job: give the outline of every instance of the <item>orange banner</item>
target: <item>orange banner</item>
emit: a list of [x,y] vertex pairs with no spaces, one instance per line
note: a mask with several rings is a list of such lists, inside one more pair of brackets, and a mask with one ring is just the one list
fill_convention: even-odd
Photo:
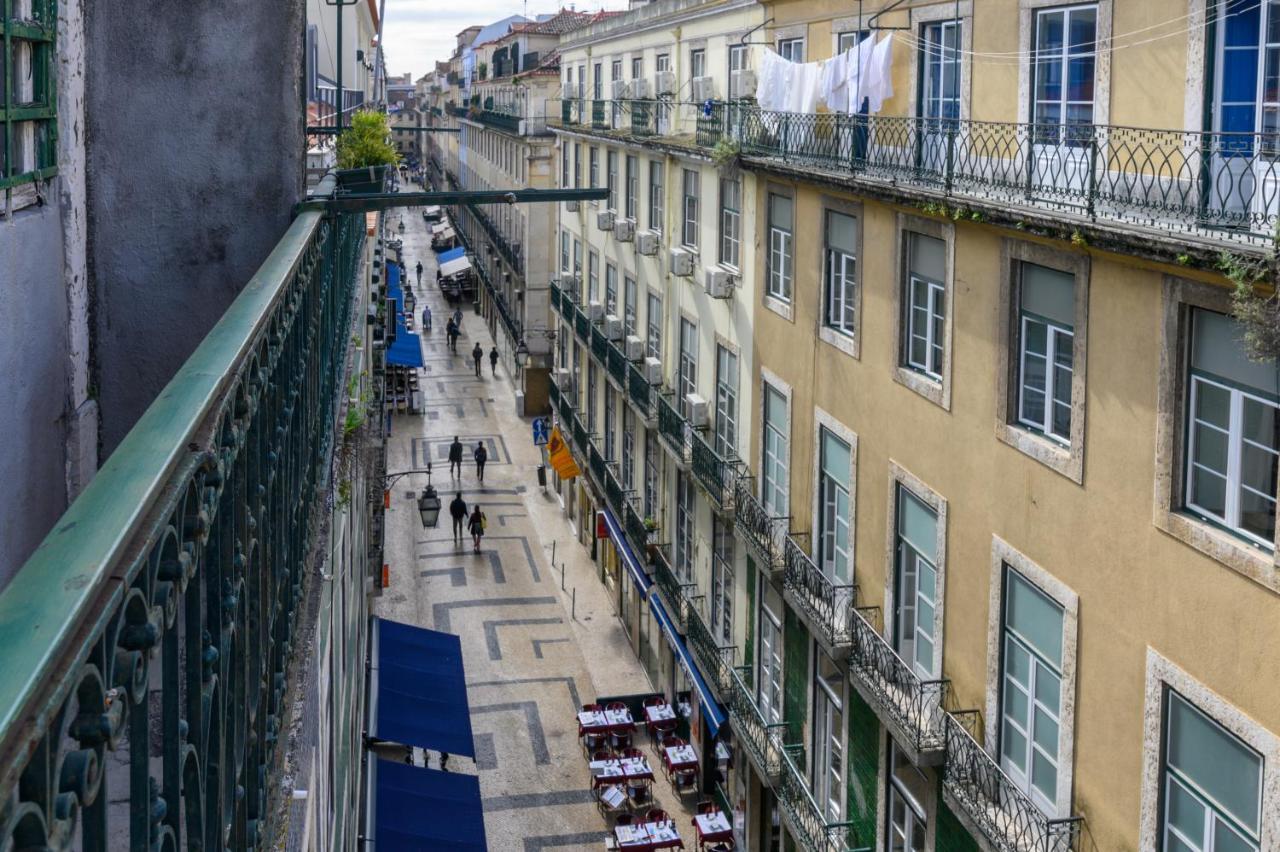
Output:
[[571,479],[579,475],[580,471],[571,453],[558,428],[554,427],[547,442],[548,459],[550,464],[562,480]]

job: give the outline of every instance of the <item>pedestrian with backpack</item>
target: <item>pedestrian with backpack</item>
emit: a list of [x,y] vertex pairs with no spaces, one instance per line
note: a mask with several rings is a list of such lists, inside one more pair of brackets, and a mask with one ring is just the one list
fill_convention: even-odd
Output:
[[479,441],[473,455],[475,460],[478,480],[483,484],[484,467],[487,460],[487,450],[484,445],[483,441]]
[[478,504],[474,506],[469,521],[469,530],[473,538],[474,548],[474,553],[480,553],[480,543],[487,525],[487,519]]

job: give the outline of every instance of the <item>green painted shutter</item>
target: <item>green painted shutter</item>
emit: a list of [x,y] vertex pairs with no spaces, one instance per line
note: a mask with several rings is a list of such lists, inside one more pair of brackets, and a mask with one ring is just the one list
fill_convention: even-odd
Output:
[[742,664],[750,668],[753,664],[753,654],[754,636],[758,612],[756,601],[756,568],[753,560],[749,555],[746,559],[747,607],[747,615],[743,657]]
[[876,832],[881,729],[875,713],[856,691],[849,689],[847,747],[848,807],[848,821],[853,822],[856,840],[859,845],[873,844]]
[[979,848],[977,843],[947,806],[943,797],[939,770],[939,780],[937,798],[935,852],[978,852]]
[[[784,633],[784,683],[783,718],[788,724],[788,742],[803,742],[804,725],[807,717],[808,689],[810,679],[809,666],[809,652],[810,638],[807,629],[789,605],[786,609]],[[800,761],[797,767],[803,770],[808,762]]]

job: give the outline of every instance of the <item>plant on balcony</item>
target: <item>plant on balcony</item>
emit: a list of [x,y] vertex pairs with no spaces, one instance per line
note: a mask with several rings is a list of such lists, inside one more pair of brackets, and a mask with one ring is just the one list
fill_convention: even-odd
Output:
[[388,169],[396,165],[400,158],[392,142],[388,118],[384,113],[362,110],[353,114],[350,128],[344,129],[337,139],[336,148],[338,170],[337,177],[339,187],[348,192],[363,193],[375,193],[384,189]]
[[[1244,328],[1244,341],[1247,357],[1261,363],[1280,361],[1280,289],[1276,286],[1280,278],[1280,249],[1274,243],[1264,259],[1247,260],[1225,251],[1218,260],[1218,268],[1234,286],[1232,297],[1232,313]],[[1269,294],[1263,295],[1264,288]]]
[[715,144],[711,152],[711,157],[722,174],[731,175],[737,172],[740,163],[741,151],[740,145],[736,141],[726,138],[721,138]]
[[646,530],[651,533],[658,529],[658,523],[653,517],[645,517],[643,520],[643,524]]
[[480,62],[478,66],[478,71],[479,79],[484,80],[487,78],[488,66],[487,62]]

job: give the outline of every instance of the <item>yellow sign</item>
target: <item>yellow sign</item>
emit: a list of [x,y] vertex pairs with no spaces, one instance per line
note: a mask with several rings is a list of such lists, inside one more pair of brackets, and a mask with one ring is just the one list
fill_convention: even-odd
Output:
[[580,471],[571,453],[558,428],[554,427],[547,442],[548,458],[550,463],[561,480],[571,479],[579,475]]

